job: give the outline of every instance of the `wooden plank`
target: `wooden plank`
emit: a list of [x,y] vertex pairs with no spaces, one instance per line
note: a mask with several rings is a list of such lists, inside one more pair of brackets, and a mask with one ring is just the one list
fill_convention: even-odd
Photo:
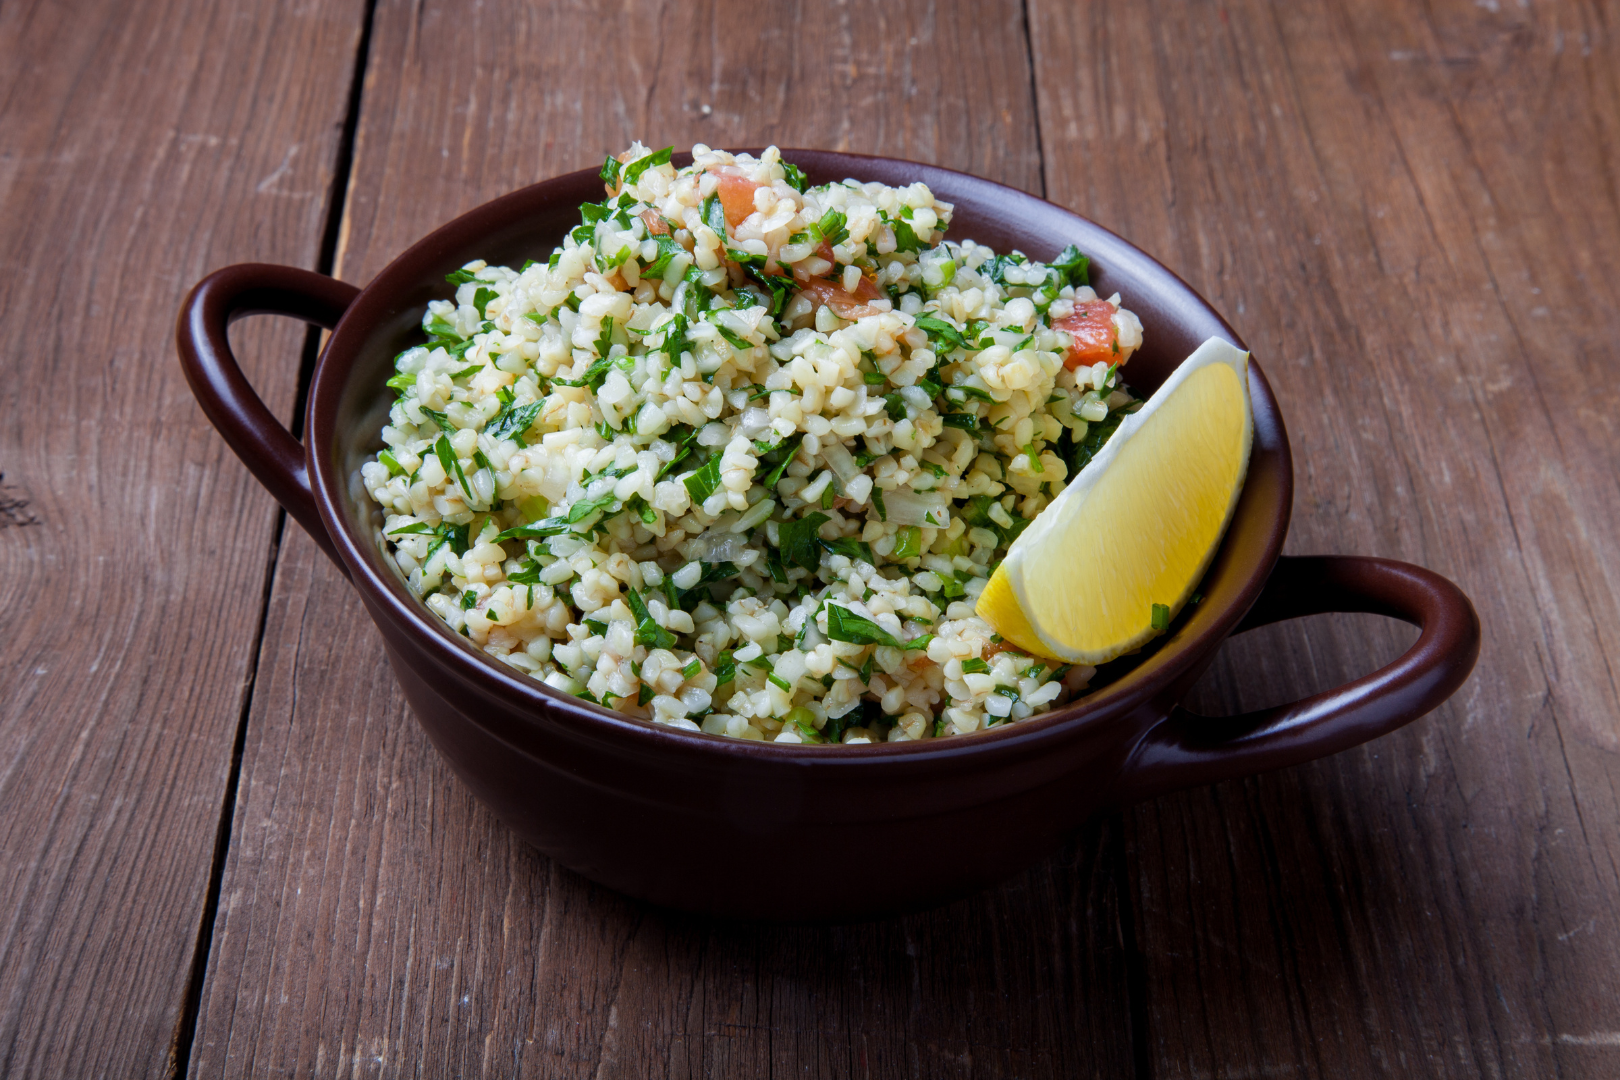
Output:
[[[1620,1065],[1620,805],[1620,730],[1617,524],[1616,258],[1620,258],[1620,110],[1612,11],[1585,4],[1240,2],[1225,5],[1032,3],[1032,35],[1050,195],[1138,240],[1209,295],[1248,339],[1278,389],[1296,452],[1298,490],[1290,551],[1374,553],[1414,560],[1455,578],[1476,601],[1486,634],[1478,672],[1455,700],[1416,726],[1359,751],[1286,773],[1164,799],[1127,815],[1134,916],[1147,978],[1146,1056],[1155,1076],[1611,1076]],[[1213,713],[1258,707],[1331,685],[1386,661],[1407,639],[1367,617],[1268,630],[1230,645],[1196,702]]]
[[[984,897],[894,923],[829,930],[737,926],[656,911],[603,891],[521,847],[448,775],[411,719],[356,599],[301,535],[285,546],[270,609],[193,1068],[196,1076],[418,1072],[425,1075],[757,1076],[792,1071],[853,1076],[1118,1075],[1130,1068],[1129,1018],[1116,882],[1123,855],[1116,826],[1089,830],[1058,858]],[[1018,7],[857,3],[812,14],[784,4],[628,5],[607,30],[586,9],[503,4],[452,10],[384,2],[377,13],[340,263],[343,277],[362,282],[429,227],[508,188],[585,165],[630,142],[835,146],[939,161],[1033,189],[1040,185],[1025,45]],[[948,73],[971,61],[977,74],[972,96]]]
[[[277,513],[196,410],[173,355],[174,316],[185,290],[211,268],[251,259],[315,264],[359,26],[356,2],[277,7],[138,1],[0,4],[0,296],[0,317],[11,330],[0,343],[0,468],[4,473],[0,543],[0,897],[0,1074],[151,1077],[168,1067],[188,988],[245,691],[250,682]],[[285,323],[236,334],[256,384],[280,415],[290,412],[305,330]]]

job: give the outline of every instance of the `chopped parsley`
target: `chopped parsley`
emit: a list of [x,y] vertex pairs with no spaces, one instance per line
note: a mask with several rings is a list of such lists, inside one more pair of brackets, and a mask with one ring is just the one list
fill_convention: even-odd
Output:
[[652,617],[646,603],[637,590],[630,589],[627,601],[637,621],[635,640],[636,644],[654,648],[671,649],[676,643],[677,639],[675,634],[659,625]]
[[673,147],[666,147],[642,157],[625,166],[623,172],[623,181],[626,186],[635,183],[648,168],[667,164],[671,159]]
[[684,479],[684,484],[694,504],[701,504],[711,496],[720,486],[720,455],[716,454],[710,458],[700,469]]
[[831,519],[826,514],[814,512],[802,518],[779,525],[779,547],[783,564],[788,566],[797,565],[813,573],[820,567],[820,553],[817,533],[821,525]]
[[926,648],[934,635],[926,634],[905,643],[901,642],[875,622],[834,604],[826,603],[825,608],[828,619],[828,637],[833,640],[862,645],[880,645],[898,648],[909,651]]

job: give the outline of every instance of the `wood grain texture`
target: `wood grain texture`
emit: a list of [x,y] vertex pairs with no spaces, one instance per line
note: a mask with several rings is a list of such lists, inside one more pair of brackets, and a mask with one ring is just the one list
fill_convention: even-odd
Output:
[[[182,295],[207,270],[234,260],[315,262],[355,42],[353,3],[241,10],[205,2],[0,4],[0,370],[0,613],[0,1075],[157,1076],[168,1066],[204,911],[233,748],[256,646],[277,513],[196,410],[173,356],[173,323]],[[279,414],[290,412],[304,329],[283,324],[236,334],[256,383]]]
[[[1116,898],[1123,853],[1117,822],[1088,830],[1062,855],[995,892],[903,921],[828,930],[739,926],[661,912],[607,893],[522,847],[448,774],[411,718],[356,598],[300,535],[281,552],[244,753],[239,801],[192,1063],[194,1075],[825,1076],[1117,1076],[1131,1069],[1126,958]],[[806,8],[783,4],[623,5],[612,14],[621,42],[588,7],[489,4],[473,9],[383,3],[377,10],[340,258],[340,276],[362,282],[431,226],[508,189],[585,165],[638,137],[662,143],[828,145],[930,159],[1033,190],[1040,185],[1026,46],[1018,7],[866,3]],[[950,72],[971,61],[985,76],[970,96]]]
[[787,928],[722,922],[653,909],[591,884],[520,844],[449,773],[414,723],[375,640],[332,647],[331,628],[364,624],[362,606],[303,535],[291,535],[280,565],[245,753],[237,819],[192,1062],[195,1076],[330,1075],[692,1077],[729,1076],[1117,1076],[1130,1068],[1123,943],[1115,898],[1122,853],[1117,824],[1087,831],[1061,855],[994,892],[907,920],[836,928]]
[[[1127,814],[1133,913],[1146,970],[1144,1039],[1153,1076],[1612,1076],[1620,1066],[1620,804],[1620,709],[1615,672],[1620,586],[1616,353],[1620,316],[1614,281],[1620,250],[1620,91],[1613,5],[1446,3],[1061,4],[1032,2],[1032,32],[1050,195],[1154,250],[1227,313],[1267,368],[1288,419],[1299,475],[1290,551],[1371,553],[1409,559],[1451,576],[1475,599],[1485,647],[1474,679],[1434,716],[1388,739],[1303,769],[1164,799]],[[1400,646],[1389,630],[1369,620],[1267,630],[1230,644],[1198,703],[1214,713],[1279,701],[1375,667]]]

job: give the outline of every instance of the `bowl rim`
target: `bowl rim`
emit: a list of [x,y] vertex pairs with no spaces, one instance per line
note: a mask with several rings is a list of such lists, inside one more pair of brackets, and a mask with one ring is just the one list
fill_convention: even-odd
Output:
[[[863,770],[881,763],[943,763],[991,757],[1028,758],[1093,727],[1134,714],[1212,653],[1253,606],[1281,552],[1292,510],[1292,455],[1276,397],[1252,354],[1248,374],[1254,432],[1249,472],[1231,522],[1205,572],[1205,581],[1225,565],[1239,515],[1263,512],[1264,507],[1248,507],[1257,453],[1277,454],[1271,524],[1256,568],[1223,608],[1201,605],[1155,645],[1149,657],[1094,693],[1026,720],[955,737],[856,745],[759,742],[675,728],[623,714],[558,690],[497,660],[452,630],[406,588],[396,569],[387,566],[371,537],[358,535],[345,508],[350,487],[336,454],[340,405],[356,360],[400,279],[419,280],[426,268],[440,269],[451,252],[507,226],[535,205],[598,177],[595,169],[581,169],[529,185],[480,204],[432,230],[395,257],[365,285],[334,328],[317,361],[310,385],[305,423],[312,486],[321,517],[373,619],[409,628],[416,643],[457,680],[495,694],[532,724],[553,723],[574,738],[611,740],[625,752],[672,753],[824,766],[836,761]],[[900,167],[932,187],[941,179],[959,206],[965,194],[985,208],[1009,203],[1062,218],[1102,242],[1109,255],[1154,279],[1155,296],[1212,320],[1239,349],[1249,347],[1218,311],[1177,274],[1111,230],[1075,212],[1022,190],[941,166],[874,155],[782,148],[780,154],[814,174],[832,164],[858,180],[875,168]],[[478,715],[466,714],[497,737],[510,739]]]

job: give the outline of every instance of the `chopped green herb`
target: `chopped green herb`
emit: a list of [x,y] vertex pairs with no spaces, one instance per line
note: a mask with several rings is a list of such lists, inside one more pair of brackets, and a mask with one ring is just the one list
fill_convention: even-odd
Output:
[[891,222],[896,240],[896,251],[903,252],[916,252],[922,250],[922,245],[912,226],[906,220],[895,220]]
[[[556,375],[552,379],[553,383],[573,387],[588,387],[594,391],[599,389],[613,368],[613,362],[608,356],[603,356],[590,364],[579,380],[569,380]],[[604,323],[610,320],[604,318]]]
[[716,677],[716,689],[733,681],[735,677],[736,665],[732,652],[728,650],[719,654],[714,670]]
[[990,670],[989,664],[984,660],[979,658],[973,658],[962,662],[962,669],[964,673],[988,673]]
[[988,390],[978,387],[963,385],[953,385],[945,388],[944,392],[947,400],[959,404],[964,403],[970,398],[988,403],[994,404],[995,400]]
[[469,590],[463,593],[461,598],[460,605],[461,610],[466,611],[473,609],[477,605],[478,599],[477,594]]
[[1077,246],[1071,244],[1065,247],[1056,259],[1049,265],[1062,273],[1069,283],[1077,287],[1089,284],[1089,258],[1080,252]]
[[897,532],[895,545],[890,557],[896,560],[918,557],[921,552],[921,529],[916,526],[904,526]]
[[639,686],[637,694],[637,701],[638,705],[645,706],[656,696],[656,689],[644,683]]
[[494,439],[507,439],[524,444],[524,435],[536,421],[544,406],[544,400],[515,408],[509,403],[502,408],[484,429],[483,433]]
[[819,568],[820,563],[818,539],[817,533],[821,525],[830,520],[826,514],[814,512],[798,520],[782,523],[778,530],[780,555],[784,565],[797,565],[813,573]]
[[746,352],[754,347],[751,343],[734,332],[710,318],[709,322],[727,343],[740,352]]
[[673,147],[666,147],[635,160],[624,168],[623,176],[625,185],[634,184],[648,168],[669,163],[672,155]]
[[1169,606],[1155,603],[1151,609],[1151,625],[1154,630],[1162,631],[1168,628],[1170,616]]
[[770,472],[765,474],[765,478],[761,482],[772,491],[776,491],[776,485],[782,482],[782,473],[786,473],[788,467],[799,453],[799,444],[804,441],[804,432],[799,433],[770,453],[781,453],[782,458]]
[[694,657],[682,670],[683,679],[689,680],[696,676],[701,671],[702,667],[701,661]]
[[486,319],[486,309],[489,302],[496,298],[496,294],[493,290],[486,287],[481,287],[476,290],[473,304],[481,320]]
[[1009,515],[1012,525],[1003,527],[990,514],[991,507],[995,500],[989,495],[978,495],[968,499],[967,504],[958,511],[965,524],[975,527],[982,527],[995,533],[1003,545],[1010,545],[1029,524],[1029,520],[1015,515]]
[[793,693],[793,686],[785,680],[776,675],[774,671],[767,673],[767,680],[787,693]]
[[501,533],[495,538],[496,542],[515,540],[541,539],[569,532],[569,522],[562,518],[552,518],[518,526]]
[[840,537],[831,541],[821,541],[822,546],[831,554],[842,555],[852,560],[860,559],[875,567],[876,560],[870,545],[853,537]]
[[887,376],[880,372],[874,371],[867,371],[862,373],[864,384],[876,386],[883,385],[888,381]]
[[456,477],[465,498],[469,503],[473,500],[472,492],[459,461],[450,443],[447,435],[441,434],[434,444],[434,451],[445,473]]
[[584,625],[595,635],[601,636],[606,634],[609,628],[608,624],[599,620],[589,619],[584,620]]
[[676,255],[684,253],[684,249],[669,234],[659,234],[652,237],[658,247],[658,253],[653,261],[641,272],[642,278],[662,278]]
[[679,425],[666,434],[665,441],[673,443],[677,448],[676,455],[661,467],[655,479],[661,480],[686,458],[691,451],[691,444],[697,434],[697,429]]
[[815,233],[830,245],[840,244],[848,238],[848,231],[846,227],[847,218],[843,213],[835,209],[828,209],[815,226]]
[[925,648],[934,635],[923,635],[908,642],[902,643],[876,623],[839,606],[829,603],[825,607],[828,618],[828,637],[835,640],[864,645],[881,645],[909,650]]
[[837,743],[841,741],[841,736],[850,725],[849,714],[835,718],[829,717],[821,731],[821,737],[828,743]]
[[814,727],[814,714],[807,708],[800,706],[791,710],[784,719],[784,726],[791,725],[803,742],[819,744],[827,741],[822,733]]
[[613,342],[614,319],[611,315],[603,317],[601,324],[601,332],[595,342],[595,348],[599,356],[604,358],[608,358]]
[[720,455],[711,456],[704,466],[684,479],[684,484],[694,504],[701,504],[720,487]]
[[391,476],[405,476],[406,472],[393,455],[388,449],[383,449],[378,454],[378,461],[386,466]]
[[704,225],[708,226],[715,234],[723,240],[727,237],[727,223],[724,208],[717,194],[712,194],[703,202],[701,210],[701,219]]
[[630,589],[627,601],[637,621],[635,643],[652,648],[670,649],[676,644],[677,639],[674,633],[658,625],[651,615],[645,602],[638,591]]
[[463,269],[459,269],[446,275],[445,280],[454,286],[458,286],[476,280],[476,273]]
[[872,501],[880,516],[880,521],[887,522],[886,508],[883,494],[881,489],[874,487],[871,492],[870,496]]
[[941,416],[944,425],[961,429],[965,431],[977,431],[979,427],[979,419],[976,415],[969,413],[948,413]]
[[923,315],[916,318],[916,325],[927,333],[929,337],[945,345],[947,349],[970,349],[969,344],[955,326],[934,316]]
[[839,606],[828,603],[826,607],[828,619],[828,636],[833,640],[865,645],[885,645],[898,648],[899,642],[895,637],[876,623]]
[[604,184],[616,188],[622,168],[622,163],[611,153],[606,156],[599,175]]
[[610,491],[609,493],[595,499],[583,499],[573,504],[569,509],[566,516],[567,523],[576,524],[586,519],[597,512],[610,510],[618,501]]

